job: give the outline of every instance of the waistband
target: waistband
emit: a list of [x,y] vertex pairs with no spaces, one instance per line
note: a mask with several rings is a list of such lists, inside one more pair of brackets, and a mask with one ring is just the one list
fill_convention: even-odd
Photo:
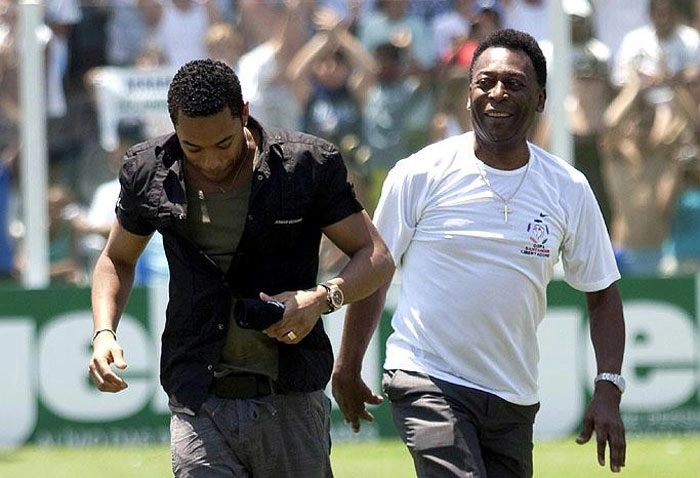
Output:
[[279,385],[269,377],[257,374],[241,374],[235,373],[216,378],[213,381],[211,390],[212,394],[219,398],[230,399],[250,399],[262,397],[270,395],[274,393],[279,394],[284,393]]

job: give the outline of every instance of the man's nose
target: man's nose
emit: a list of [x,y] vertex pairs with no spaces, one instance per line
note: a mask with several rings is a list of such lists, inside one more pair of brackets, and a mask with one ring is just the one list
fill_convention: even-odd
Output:
[[205,167],[210,169],[217,168],[221,164],[223,160],[223,156],[221,152],[215,151],[208,151],[203,154],[203,163]]
[[499,101],[508,96],[508,92],[503,82],[497,81],[491,90],[490,95],[495,100]]

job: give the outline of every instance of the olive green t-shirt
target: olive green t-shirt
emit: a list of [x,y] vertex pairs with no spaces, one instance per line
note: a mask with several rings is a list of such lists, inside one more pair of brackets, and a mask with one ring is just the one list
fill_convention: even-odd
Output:
[[[247,182],[244,188],[236,188],[228,192],[206,194],[196,189],[189,188],[187,192],[188,208],[187,225],[192,238],[213,261],[224,271],[228,271],[234,254],[244,228],[252,182]],[[216,370],[217,377],[232,372],[245,372],[262,374],[276,380],[278,375],[278,359],[277,342],[259,331],[240,328],[236,323],[231,312],[227,337],[221,358]],[[235,298],[232,303],[232,311],[235,304]]]

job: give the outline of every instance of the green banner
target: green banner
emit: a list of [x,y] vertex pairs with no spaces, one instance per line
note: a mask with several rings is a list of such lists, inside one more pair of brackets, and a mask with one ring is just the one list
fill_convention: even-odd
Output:
[[[5,365],[0,371],[3,386],[0,401],[0,448],[26,444],[83,446],[101,444],[133,444],[169,441],[169,413],[166,398],[159,383],[160,336],[168,292],[158,289],[134,289],[119,327],[119,336],[129,367],[123,373],[130,387],[119,394],[102,394],[89,382],[87,368],[91,352],[89,344],[92,330],[89,289],[53,288],[45,290],[27,290],[0,288],[0,358]],[[700,431],[700,376],[698,308],[698,284],[696,278],[621,280],[619,286],[623,297],[627,331],[624,374],[629,384],[621,405],[626,427],[630,433]],[[536,422],[536,438],[556,438],[577,433],[584,410],[592,392],[592,379],[596,371],[588,331],[584,294],[574,291],[561,281],[550,284],[548,313],[540,328],[540,393],[542,406]],[[363,372],[365,380],[379,393],[385,340],[391,331],[390,322],[396,289],[392,286],[380,329],[370,344]],[[395,435],[388,403],[371,409],[377,419],[371,424],[364,424],[360,436],[353,436],[338,410],[334,408],[332,427],[334,440],[375,438]],[[344,310],[323,318],[336,351],[339,346]]]

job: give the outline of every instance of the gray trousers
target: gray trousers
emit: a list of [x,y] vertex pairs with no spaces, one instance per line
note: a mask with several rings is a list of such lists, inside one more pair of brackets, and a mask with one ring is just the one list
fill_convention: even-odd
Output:
[[174,411],[171,417],[171,445],[173,474],[178,478],[296,478],[301,477],[328,478],[333,476],[330,463],[330,401],[323,391],[308,393],[276,394],[254,399],[223,399],[212,396],[205,402],[196,416]]
[[529,478],[533,475],[532,458],[532,437],[534,420],[540,404],[521,406],[510,403],[492,394],[442,381],[421,373],[398,370],[385,370],[383,378],[383,389],[390,402],[395,425],[413,458],[418,478]]

